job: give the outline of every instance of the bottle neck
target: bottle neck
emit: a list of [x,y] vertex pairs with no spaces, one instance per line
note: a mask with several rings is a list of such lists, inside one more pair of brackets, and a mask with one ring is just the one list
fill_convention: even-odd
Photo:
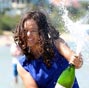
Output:
[[68,67],[75,68],[75,66],[74,65],[70,63],[70,66]]

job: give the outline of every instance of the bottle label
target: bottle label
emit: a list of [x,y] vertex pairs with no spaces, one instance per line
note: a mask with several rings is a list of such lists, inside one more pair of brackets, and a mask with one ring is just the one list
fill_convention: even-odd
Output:
[[67,88],[57,83],[55,86],[55,88]]

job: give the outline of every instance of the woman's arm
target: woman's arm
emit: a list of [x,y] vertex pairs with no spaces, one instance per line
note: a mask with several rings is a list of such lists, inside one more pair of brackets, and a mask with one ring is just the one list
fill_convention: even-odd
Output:
[[76,56],[76,53],[72,50],[71,50],[65,41],[61,38],[58,39],[54,41],[56,47],[61,55],[65,57],[68,61],[75,65],[76,68],[80,68],[82,66],[83,62],[81,55],[79,53],[79,56]]
[[18,63],[17,67],[18,71],[19,74],[22,79],[25,86],[25,88],[38,88],[35,81],[34,80],[30,74],[31,73],[29,73]]

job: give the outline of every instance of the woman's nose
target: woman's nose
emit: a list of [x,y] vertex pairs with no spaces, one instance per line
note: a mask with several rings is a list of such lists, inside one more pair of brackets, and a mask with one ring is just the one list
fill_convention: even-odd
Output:
[[30,36],[31,34],[31,32],[29,30],[27,33],[27,36]]

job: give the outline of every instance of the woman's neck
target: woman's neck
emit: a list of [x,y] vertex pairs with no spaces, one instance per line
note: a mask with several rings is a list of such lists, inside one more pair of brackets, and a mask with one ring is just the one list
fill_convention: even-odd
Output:
[[35,57],[35,58],[39,58],[43,53],[43,51],[44,51],[42,46],[40,45],[36,45],[32,47],[31,46],[31,51]]

